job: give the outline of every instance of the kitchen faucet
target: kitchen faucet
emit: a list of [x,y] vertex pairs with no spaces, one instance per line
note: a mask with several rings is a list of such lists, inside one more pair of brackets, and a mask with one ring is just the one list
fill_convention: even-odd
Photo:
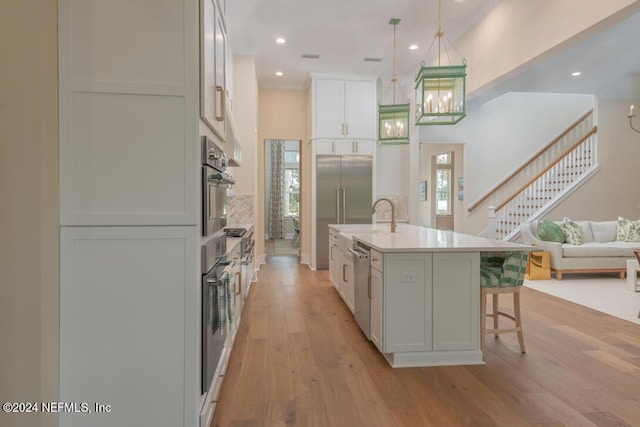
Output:
[[376,207],[379,202],[383,201],[387,201],[391,206],[391,232],[394,233],[396,232],[395,214],[395,210],[393,202],[390,199],[386,198],[378,198],[373,204],[372,209],[372,213],[373,215],[376,211]]

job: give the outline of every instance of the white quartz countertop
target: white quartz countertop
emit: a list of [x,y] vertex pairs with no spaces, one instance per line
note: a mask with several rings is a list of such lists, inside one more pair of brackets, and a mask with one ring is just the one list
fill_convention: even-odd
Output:
[[534,249],[534,247],[518,243],[498,240],[446,230],[442,230],[408,224],[397,224],[397,229],[395,233],[390,233],[390,224],[336,224],[328,226],[345,237],[351,238],[379,251],[384,252],[454,252],[477,251],[528,251]]

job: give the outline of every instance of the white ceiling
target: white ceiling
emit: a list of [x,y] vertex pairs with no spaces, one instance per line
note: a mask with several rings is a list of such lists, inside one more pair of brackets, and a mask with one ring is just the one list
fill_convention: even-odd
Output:
[[[397,27],[397,73],[400,83],[412,82],[421,62],[425,60],[427,52],[437,30],[438,0],[227,0],[228,39],[234,53],[255,55],[259,87],[304,88],[311,73],[352,75],[378,77],[386,84],[391,82],[393,55],[393,26],[388,23],[391,18],[400,18],[401,22]],[[591,93],[602,96],[633,98],[640,95],[640,13],[625,20],[620,16],[593,31],[568,42],[534,63],[524,65],[518,70],[479,95],[492,97],[508,91],[533,91],[575,93]],[[442,27],[449,39],[454,40],[501,0],[442,0]],[[303,54],[320,55],[320,59],[304,59]],[[570,77],[571,72],[579,70],[584,74],[577,78]],[[363,58],[382,58],[381,62],[366,62]],[[285,45],[274,42],[277,37],[286,38]],[[419,45],[419,49],[411,51],[408,46],[414,43]],[[450,52],[454,63],[459,61],[455,52]],[[284,74],[281,78],[274,74],[281,70]]]

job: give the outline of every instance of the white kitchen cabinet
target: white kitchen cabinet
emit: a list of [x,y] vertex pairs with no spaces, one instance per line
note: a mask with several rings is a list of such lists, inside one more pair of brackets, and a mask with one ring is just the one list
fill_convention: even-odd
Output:
[[480,274],[478,253],[434,253],[433,258],[433,300],[438,301],[433,307],[433,347],[435,351],[446,350],[470,350],[477,349],[479,345],[480,289],[478,285]]
[[217,0],[202,0],[200,23],[202,30],[200,42],[200,53],[202,60],[201,64],[200,87],[201,96],[200,114],[203,120],[217,135],[224,143],[227,139],[228,122],[226,113],[228,92],[226,74],[226,53],[227,45],[225,28],[222,15],[217,6]]
[[[226,32],[217,7],[226,3],[220,0],[112,1],[92,0],[58,0],[58,24],[60,180],[60,306],[60,398],[70,402],[97,402],[112,405],[108,415],[59,413],[59,427],[116,425],[197,426],[203,399],[200,382],[201,279],[200,266],[200,130],[213,134],[201,118],[201,92],[207,102],[209,118],[224,117],[220,109],[226,99]],[[200,62],[200,16],[208,25],[207,61]],[[207,68],[209,90],[200,92],[201,65]]]
[[340,276],[339,272],[341,260],[340,255],[340,251],[337,240],[337,234],[334,230],[330,229],[329,234],[329,266],[330,278],[334,288],[339,291]]
[[[166,1],[159,4],[147,1],[145,7],[133,2],[83,1],[59,0],[59,51],[60,221],[61,225],[197,225],[197,183],[194,179],[194,159],[197,155],[198,127],[191,124],[198,115],[198,52],[192,41],[197,39],[197,22],[188,22],[187,16],[197,17],[197,2],[185,0]],[[118,21],[117,28],[113,26],[114,16]]]
[[319,139],[315,141],[316,147],[316,154],[321,155],[325,154],[346,155],[353,155],[360,154],[373,155],[375,144],[373,140],[345,140],[335,139],[331,140],[323,139]]
[[428,351],[432,349],[432,253],[385,253],[384,258],[384,297],[383,331],[384,341],[383,352],[389,353]]
[[199,398],[199,331],[200,277],[197,273],[197,233],[195,227],[61,227],[60,332],[60,402],[95,402],[111,405],[111,412],[89,414],[65,412],[59,414],[59,426],[140,426],[193,427],[197,425],[197,410]]
[[379,351],[383,352],[383,312],[384,308],[383,303],[383,273],[372,266],[370,270],[370,281],[371,303],[371,340],[378,349]]
[[375,80],[348,80],[325,78],[318,78],[313,81],[314,86],[313,117],[312,132],[313,138],[341,139],[360,140],[365,139],[374,140],[376,127],[375,118],[376,107]]
[[383,254],[377,250],[371,249],[370,256],[370,261],[371,267],[376,269],[381,272],[385,271],[384,270],[384,261]]
[[352,313],[354,313],[355,290],[354,289],[354,265],[353,256],[347,251],[341,249],[340,253],[341,257],[340,280],[340,293],[345,303]]

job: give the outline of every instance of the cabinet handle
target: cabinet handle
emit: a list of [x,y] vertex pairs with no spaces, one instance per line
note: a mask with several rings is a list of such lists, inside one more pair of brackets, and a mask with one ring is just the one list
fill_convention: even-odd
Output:
[[345,123],[345,127],[346,131],[345,132],[345,136],[349,134],[348,123]]
[[241,292],[242,276],[242,272],[237,272],[236,274],[238,277],[238,285],[237,290],[235,295],[239,295]]
[[219,114],[221,115],[216,115],[215,117],[217,121],[224,121],[225,113],[225,92],[223,87],[216,84],[215,89],[217,94],[219,94],[220,102],[219,109],[216,110],[221,113]]
[[331,148],[332,153],[335,153],[336,149],[335,144],[335,140],[333,140],[332,143],[332,150]]
[[371,261],[373,262],[377,262],[378,260],[378,258],[372,256]]
[[345,264],[343,264],[342,273],[342,277],[343,275],[342,279],[344,283],[345,282],[347,281],[346,278],[346,269],[347,265]]
[[356,139],[356,141],[354,141],[355,145],[355,151],[356,153],[359,152],[359,143]]
[[341,123],[341,135],[343,135],[344,137],[345,133],[345,123]]
[[356,153],[357,152],[355,142],[356,141],[352,141],[352,153]]
[[371,286],[371,274],[368,274],[368,298],[371,299],[372,299]]

